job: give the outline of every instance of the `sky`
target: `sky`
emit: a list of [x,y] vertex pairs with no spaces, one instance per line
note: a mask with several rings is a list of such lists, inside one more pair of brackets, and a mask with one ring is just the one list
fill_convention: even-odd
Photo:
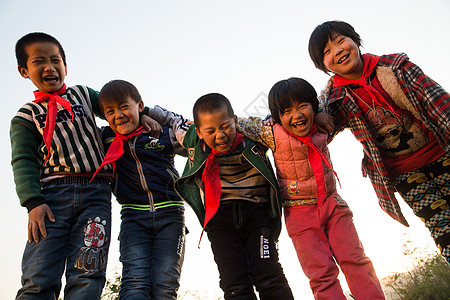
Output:
[[[5,198],[0,213],[0,237],[1,241],[0,280],[3,286],[0,300],[13,298],[20,286],[21,259],[27,236],[27,212],[19,203],[15,190],[10,163],[9,123],[11,119],[22,105],[32,99],[33,84],[19,75],[14,54],[15,42],[28,32],[41,31],[51,34],[59,40],[65,49],[68,66],[67,85],[82,84],[98,90],[111,79],[122,79],[132,82],[139,90],[147,106],[159,105],[192,119],[192,104],[202,95],[212,92],[220,92],[230,99],[235,111],[239,116],[264,115],[268,112],[266,95],[275,82],[291,77],[300,77],[309,81],[319,93],[329,77],[315,68],[308,55],[307,47],[310,34],[317,25],[329,20],[342,20],[351,24],[363,39],[363,53],[383,54],[404,52],[431,77],[446,89],[450,89],[448,49],[450,49],[450,2],[446,0],[370,1],[302,1],[136,1],[94,1],[0,0],[0,35],[2,42],[0,48],[0,85],[4,96],[0,132],[0,140],[4,146],[0,148],[0,188]],[[343,131],[330,145],[331,157],[342,184],[338,191],[347,202],[354,213],[354,221],[367,255],[372,259],[379,278],[405,270],[412,265],[402,254],[402,246],[407,240],[424,251],[436,251],[435,246],[423,224],[413,214],[400,197],[399,201],[411,227],[407,228],[390,218],[379,206],[369,180],[361,175],[362,148],[349,131]],[[218,274],[207,239],[202,240],[201,249],[197,248],[201,227],[191,209],[186,206],[186,224],[190,232],[187,237],[185,261],[181,277],[180,294],[198,290],[203,299],[217,299],[216,295],[221,295]],[[307,279],[302,271],[291,242],[283,227],[279,242],[280,260],[296,299],[313,299]],[[120,271],[117,236],[120,224],[120,208],[113,197],[112,242],[109,255],[108,276]],[[176,165],[181,173],[184,163],[184,158],[177,158]],[[341,283],[346,291],[345,278],[340,276]]]

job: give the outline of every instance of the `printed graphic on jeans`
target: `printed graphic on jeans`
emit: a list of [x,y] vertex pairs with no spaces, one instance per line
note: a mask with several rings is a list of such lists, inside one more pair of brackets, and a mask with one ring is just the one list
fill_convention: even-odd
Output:
[[107,242],[106,232],[105,230],[106,220],[101,221],[101,220],[98,216],[93,220],[89,218],[83,230],[84,232],[84,242],[86,246],[81,248],[77,259],[75,263],[75,267],[87,271],[97,271],[105,269],[106,265],[106,254],[105,250],[100,248]]

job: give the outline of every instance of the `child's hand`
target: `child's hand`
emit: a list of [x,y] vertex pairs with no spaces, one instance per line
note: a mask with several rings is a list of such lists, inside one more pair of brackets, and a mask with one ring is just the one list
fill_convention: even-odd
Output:
[[54,216],[50,208],[47,204],[41,204],[31,210],[28,214],[29,218],[28,225],[28,240],[30,244],[34,240],[37,244],[39,241],[39,231],[44,238],[46,238],[47,234],[44,220],[45,220],[46,215],[51,222],[55,222]]
[[334,129],[334,121],[332,117],[325,113],[321,112],[316,114],[314,118],[314,122],[319,132],[331,135]]
[[262,121],[263,125],[266,126],[273,126],[275,123],[274,119],[271,116],[267,118]]
[[160,135],[163,131],[162,127],[158,122],[146,115],[142,115],[140,119],[140,123],[146,130],[150,132],[152,137],[159,138]]

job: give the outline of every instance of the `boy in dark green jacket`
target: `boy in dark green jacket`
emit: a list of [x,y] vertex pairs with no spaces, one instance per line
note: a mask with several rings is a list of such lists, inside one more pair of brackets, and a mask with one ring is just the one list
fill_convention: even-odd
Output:
[[[182,177],[175,182],[175,189],[179,194],[194,210],[208,236],[220,275],[220,283],[225,299],[257,299],[254,290],[254,285],[261,299],[293,299],[292,293],[279,263],[276,245],[281,226],[281,199],[276,179],[266,154],[267,148],[248,139],[236,132],[234,112],[228,99],[220,94],[208,94],[198,99],[194,106],[193,112],[195,125],[186,130],[180,130],[186,123],[182,119],[173,126],[179,141],[188,151],[189,155]],[[157,121],[162,120],[157,115],[157,108],[148,114]]]

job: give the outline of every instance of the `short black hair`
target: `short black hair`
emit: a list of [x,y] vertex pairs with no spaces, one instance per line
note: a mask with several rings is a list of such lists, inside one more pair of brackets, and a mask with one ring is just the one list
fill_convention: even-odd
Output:
[[226,110],[231,119],[234,117],[234,112],[230,102],[226,97],[221,94],[217,93],[211,93],[203,96],[198,99],[195,103],[193,109],[193,116],[195,125],[197,128],[200,126],[199,119],[199,115],[202,113],[210,113],[215,112],[221,110]]
[[63,61],[64,65],[67,66],[65,53],[61,45],[57,39],[50,35],[42,32],[34,32],[26,35],[19,39],[16,44],[15,51],[17,62],[19,67],[27,68],[27,64],[28,56],[26,52],[25,48],[31,44],[39,42],[47,42],[52,43],[58,47],[61,56]]
[[331,40],[337,35],[341,35],[346,36],[352,39],[359,48],[361,45],[362,41],[359,35],[350,24],[342,21],[327,21],[322,24],[317,26],[312,33],[310,37],[309,42],[308,48],[309,54],[313,62],[317,69],[321,70],[328,74],[328,71],[325,66],[323,62],[324,54],[323,52],[326,45],[331,38]]
[[105,84],[102,88],[99,94],[98,99],[99,104],[101,107],[103,103],[115,103],[123,101],[125,98],[129,97],[138,103],[142,100],[141,96],[139,92],[135,86],[129,82],[122,80],[116,79],[118,80],[112,80]]
[[305,80],[300,78],[293,77],[280,81],[274,84],[274,85],[269,92],[268,98],[270,113],[275,122],[280,123],[280,116],[284,111],[295,103],[301,103],[306,102],[311,103],[315,114],[318,110],[318,103],[317,94],[313,86]]

